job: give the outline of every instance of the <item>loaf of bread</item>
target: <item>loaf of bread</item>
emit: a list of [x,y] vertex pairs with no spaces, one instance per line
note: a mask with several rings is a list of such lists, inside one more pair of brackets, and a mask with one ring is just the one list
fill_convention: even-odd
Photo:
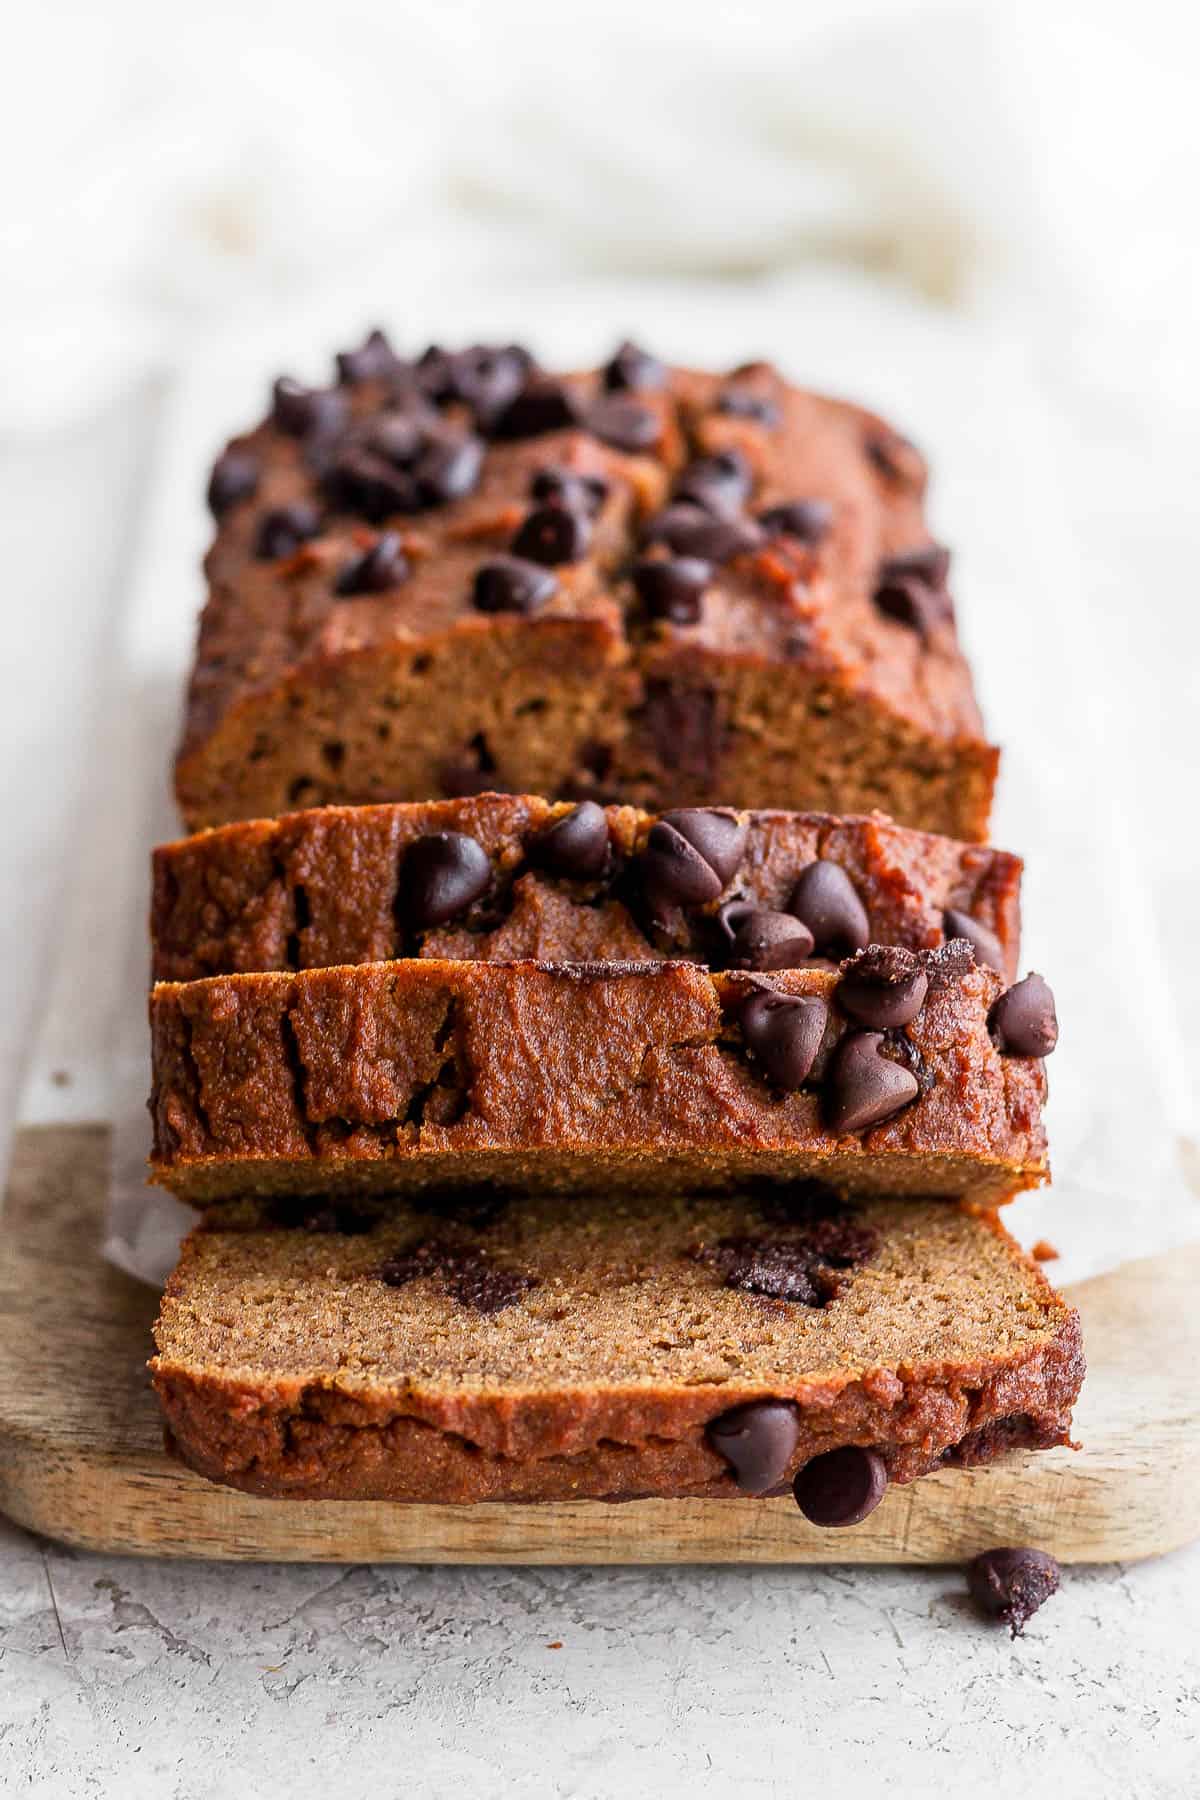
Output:
[[1054,1046],[1053,999],[1037,975],[1010,988],[959,938],[933,951],[872,947],[832,971],[810,968],[712,973],[692,962],[555,964],[412,960],[286,973],[232,974],[152,990],[154,1179],[196,1204],[241,1194],[452,1189],[476,1182],[529,1192],[720,1190],[736,1179],[818,1176],[845,1192],[939,1194],[993,1205],[1046,1178],[1043,1055]]
[[[588,802],[552,805],[536,797],[489,795],[455,801],[315,809],[277,819],[236,823],[158,848],[153,859],[153,977],[182,982],[206,975],[322,967],[416,956],[471,960],[597,961],[689,957],[717,966],[767,969],[842,956],[874,942],[919,950],[967,935],[982,962],[1013,978],[1019,949],[1021,862],[1009,853],[898,827],[885,817],[694,810],[658,816]],[[672,871],[668,850],[692,884],[674,895],[663,891]]]
[[231,443],[214,468],[209,493],[218,528],[206,565],[209,585],[176,774],[180,810],[191,828],[333,802],[419,801],[492,789],[626,802],[656,809],[712,803],[848,812],[883,809],[904,823],[972,841],[985,837],[998,754],[984,738],[947,591],[948,553],[931,540],[922,505],[927,470],[916,449],[871,413],[791,387],[764,363],[717,375],[669,368],[627,345],[599,372],[554,378],[514,345],[400,359],[379,335],[338,359],[339,383],[318,390],[280,379],[266,422]]
[[[549,1198],[465,1195],[449,1206],[414,1200],[376,1212],[366,1203],[236,1201],[214,1210],[187,1240],[158,1315],[153,1377],[175,1451],[204,1476],[256,1494],[308,1499],[456,1502],[782,1493],[797,1475],[800,1504],[822,1523],[853,1523],[885,1490],[943,1465],[983,1463],[1005,1450],[1065,1443],[1083,1371],[1078,1319],[994,1221],[943,1203],[872,1201],[845,1209],[814,1183],[777,1191],[706,1198],[589,1196],[562,1208]],[[828,1480],[826,1457],[851,1451],[858,1498]]]

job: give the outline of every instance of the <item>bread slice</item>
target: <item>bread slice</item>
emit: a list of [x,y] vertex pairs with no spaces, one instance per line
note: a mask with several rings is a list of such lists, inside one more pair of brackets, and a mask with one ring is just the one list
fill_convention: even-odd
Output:
[[546,1197],[471,1195],[441,1209],[410,1201],[379,1214],[364,1204],[236,1202],[214,1210],[186,1242],[161,1304],[152,1372],[174,1450],[201,1475],[253,1493],[294,1498],[445,1502],[738,1495],[738,1480],[711,1427],[734,1408],[783,1401],[784,1433],[749,1486],[779,1492],[808,1460],[846,1444],[873,1448],[897,1484],[945,1464],[986,1462],[1007,1448],[1064,1444],[1084,1371],[1078,1318],[994,1220],[941,1202],[839,1204],[814,1183],[768,1195],[581,1197],[566,1209]]
[[868,950],[836,972],[810,968],[715,975],[693,963],[541,965],[415,960],[285,974],[236,975],[155,987],[151,999],[154,1074],[152,1178],[197,1205],[242,1193],[393,1191],[481,1182],[548,1192],[713,1190],[739,1178],[819,1176],[844,1191],[950,1195],[992,1205],[1045,1178],[1044,1065],[1037,1057],[1003,1052],[989,1033],[989,1018],[1005,984],[959,939],[934,951]]
[[218,528],[206,562],[209,583],[175,777],[180,810],[191,828],[316,804],[420,799],[489,789],[610,798],[654,808],[721,802],[859,812],[879,807],[910,825],[983,840],[999,754],[985,739],[947,590],[948,554],[930,539],[924,512],[925,463],[914,447],[869,411],[794,388],[763,363],[722,374],[666,369],[647,356],[556,380],[513,345],[403,360],[378,345],[340,359],[342,384],[315,392],[279,382],[270,417],[223,453],[209,489]]
[[[773,812],[730,813],[741,835],[734,866],[713,897],[691,908],[654,906],[648,876],[662,819],[627,807],[581,808],[524,796],[490,795],[431,803],[314,809],[277,819],[237,823],[160,847],[153,859],[153,971],[155,980],[184,981],[215,974],[322,967],[415,955],[470,960],[643,960],[660,956],[694,956],[719,967],[737,959],[740,949],[723,923],[733,907],[749,905],[790,914],[801,875],[818,863],[831,865],[848,882],[847,906],[860,908],[860,940],[923,949],[972,930],[983,959],[1013,979],[1019,950],[1021,861],[1006,852],[901,828],[881,814],[859,817]],[[412,920],[406,905],[410,853],[422,838],[447,833],[470,839],[486,856],[482,886],[453,917],[430,925]],[[810,946],[817,955],[841,955],[854,945],[828,931]]]

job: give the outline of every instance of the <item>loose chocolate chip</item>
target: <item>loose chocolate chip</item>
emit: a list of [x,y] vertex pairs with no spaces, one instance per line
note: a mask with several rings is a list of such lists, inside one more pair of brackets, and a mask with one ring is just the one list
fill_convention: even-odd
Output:
[[443,925],[462,914],[489,889],[492,876],[490,859],[476,840],[459,832],[442,832],[417,838],[407,850],[402,864],[399,901],[407,924],[415,931]]
[[911,952],[899,947],[872,946],[857,956],[844,969],[836,990],[836,999],[841,1010],[858,1024],[880,1031],[901,1027],[915,1019],[924,1003],[929,986],[928,977],[917,959]]
[[423,506],[434,506],[464,498],[477,487],[483,465],[484,447],[480,439],[472,435],[430,443],[418,460],[415,469],[418,497]]
[[336,354],[336,365],[339,380],[344,384],[354,384],[373,379],[380,379],[394,375],[400,367],[401,363],[384,332],[377,328],[370,331],[360,347],[347,351],[341,351]]
[[345,397],[337,389],[309,389],[288,377],[280,377],[273,387],[272,418],[276,427],[288,435],[298,437],[313,435],[327,436],[340,429],[346,415]]
[[592,879],[603,873],[608,861],[609,839],[607,816],[601,806],[590,800],[581,803],[538,835],[527,848],[530,860],[555,874],[576,879]]
[[546,465],[535,472],[530,485],[530,495],[535,500],[553,503],[572,511],[594,516],[600,511],[609,493],[609,482],[601,475],[584,473],[554,465]]
[[643,532],[643,542],[647,544],[662,542],[678,556],[701,558],[712,563],[723,564],[735,557],[761,548],[765,540],[763,530],[751,520],[719,517],[693,503],[679,502],[671,505],[650,519]]
[[419,509],[420,503],[416,481],[410,472],[396,466],[394,461],[359,445],[347,445],[335,454],[322,474],[322,487],[333,506],[360,516],[372,523],[380,523],[396,513],[410,513]]
[[749,388],[741,387],[729,387],[722,391],[717,400],[717,410],[722,414],[754,421],[769,427],[777,426],[780,417],[778,405],[769,397]]
[[886,1465],[877,1451],[857,1446],[846,1446],[811,1459],[796,1475],[793,1486],[796,1502],[804,1516],[813,1524],[827,1528],[843,1528],[859,1524],[873,1512],[883,1499],[888,1481]]
[[701,853],[677,830],[662,819],[651,827],[644,850],[637,863],[648,896],[653,904],[692,907],[702,905],[718,897],[724,884],[720,877]]
[[719,909],[718,920],[728,944],[727,962],[730,968],[763,971],[793,967],[803,964],[812,954],[813,940],[809,929],[791,914],[775,911],[744,901],[732,901]]
[[396,533],[388,532],[381,535],[371,548],[347,564],[339,573],[335,586],[336,593],[341,596],[349,596],[379,593],[402,584],[409,572],[409,566],[402,549],[400,539]]
[[639,599],[650,617],[684,625],[695,624],[701,617],[704,593],[713,577],[712,563],[693,557],[676,557],[668,560],[649,558],[634,563],[632,578]]
[[387,1286],[402,1287],[422,1277],[435,1279],[454,1300],[480,1314],[490,1315],[513,1305],[536,1283],[532,1277],[495,1265],[485,1251],[474,1248],[462,1248],[434,1241],[419,1245],[413,1250],[387,1259],[379,1268],[379,1279]]
[[1005,956],[998,937],[987,927],[967,913],[954,909],[947,909],[943,915],[943,927],[946,940],[964,939],[971,944],[976,962],[982,967],[989,967],[1000,973],[1005,973]]
[[558,505],[551,504],[536,508],[529,513],[513,539],[511,547],[514,555],[548,566],[576,563],[586,557],[593,530],[586,515]]
[[227,449],[216,461],[211,472],[207,490],[207,502],[214,517],[219,519],[237,503],[252,496],[257,490],[260,473],[259,461],[252,453],[236,449]]
[[738,1007],[737,1018],[745,1044],[772,1084],[787,1091],[796,1091],[808,1079],[823,1039],[829,1013],[824,1001],[815,996],[798,996],[766,991],[757,991],[750,994]]
[[994,1042],[1002,1054],[1040,1058],[1049,1055],[1057,1044],[1059,1030],[1052,990],[1040,975],[1032,973],[999,996],[988,1015],[988,1027]]
[[826,536],[832,524],[833,510],[831,503],[818,499],[797,499],[767,508],[757,515],[759,523],[771,536],[784,535],[794,537],[807,544],[816,544]]
[[620,346],[603,370],[604,387],[611,392],[650,390],[661,388],[666,381],[666,369],[660,361],[627,340]]
[[473,587],[473,604],[479,610],[486,612],[513,612],[529,616],[539,611],[555,593],[558,584],[555,576],[539,564],[508,556],[496,558],[481,566],[475,575]]
[[847,1033],[836,1046],[825,1077],[824,1109],[827,1127],[837,1134],[864,1131],[893,1116],[917,1098],[921,1087],[916,1076],[907,1068],[879,1053],[883,1040],[881,1032],[858,1030]]
[[739,867],[748,836],[748,826],[728,809],[710,808],[681,808],[662,814],[662,821],[683,837],[704,859],[715,872],[723,887],[731,880]]
[[804,869],[796,881],[787,909],[807,925],[813,936],[817,954],[830,957],[848,955],[866,947],[870,938],[870,924],[865,908],[846,872],[839,864],[827,859],[819,859]]
[[784,1479],[799,1439],[799,1414],[795,1404],[777,1400],[764,1400],[747,1403],[731,1409],[709,1423],[706,1434],[711,1446],[730,1463],[738,1488],[751,1495],[761,1495],[780,1485]]
[[745,501],[751,488],[751,473],[745,458],[738,449],[733,448],[695,459],[687,465],[675,485],[674,496],[677,500],[685,500],[706,510],[720,514],[739,511]]
[[967,1566],[968,1589],[972,1599],[984,1614],[1009,1626],[1013,1639],[1022,1634],[1026,1623],[1048,1598],[1059,1590],[1061,1577],[1060,1566],[1050,1554],[1029,1548],[997,1548],[977,1555]]
[[305,501],[296,501],[287,505],[269,510],[260,520],[255,537],[255,556],[261,560],[275,560],[293,555],[303,543],[319,534],[322,520],[316,507]]
[[576,396],[561,382],[547,375],[533,374],[491,425],[492,435],[502,439],[514,440],[534,437],[579,425],[580,409]]
[[652,409],[633,400],[616,396],[600,399],[593,403],[586,416],[586,423],[589,430],[609,446],[625,453],[635,454],[649,450],[660,440],[661,428],[658,416]]

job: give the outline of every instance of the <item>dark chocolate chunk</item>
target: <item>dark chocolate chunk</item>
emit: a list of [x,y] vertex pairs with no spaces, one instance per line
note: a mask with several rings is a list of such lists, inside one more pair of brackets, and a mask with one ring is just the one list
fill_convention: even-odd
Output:
[[535,472],[530,485],[530,495],[535,500],[552,503],[579,513],[594,516],[600,511],[609,493],[609,481],[602,475],[581,472],[554,465],[546,465]]
[[739,867],[748,836],[748,826],[727,808],[681,808],[662,814],[662,821],[686,839],[715,872],[723,887],[731,880]]
[[496,1265],[482,1249],[459,1247],[434,1241],[421,1244],[411,1251],[387,1259],[380,1267],[379,1278],[386,1286],[401,1287],[421,1277],[433,1278],[459,1304],[481,1314],[490,1315],[513,1305],[536,1284],[532,1277]]
[[528,514],[512,541],[511,549],[514,555],[548,566],[577,563],[586,556],[591,540],[592,528],[588,517],[584,514],[553,503],[536,508]]
[[804,869],[796,882],[787,908],[806,925],[812,933],[817,954],[829,957],[845,956],[865,948],[870,940],[870,924],[865,908],[845,870],[832,860],[819,859]]
[[385,531],[371,548],[345,565],[337,577],[335,592],[341,596],[376,594],[400,585],[409,574],[409,566],[402,549],[399,535]]
[[650,617],[684,625],[695,624],[701,617],[704,593],[713,578],[712,563],[693,557],[676,557],[668,560],[648,558],[635,562],[632,573],[633,583],[639,599]]
[[984,1614],[1009,1626],[1013,1639],[1022,1634],[1025,1624],[1049,1597],[1059,1590],[1061,1578],[1060,1566],[1052,1556],[1039,1550],[1021,1547],[992,1549],[977,1556],[967,1566],[968,1589],[972,1599]]
[[967,913],[954,909],[947,909],[943,915],[943,927],[946,940],[962,939],[970,943],[977,963],[982,967],[989,967],[1002,975],[1005,971],[1005,955],[999,939],[994,932]]
[[825,1074],[824,1111],[828,1128],[838,1134],[866,1130],[887,1120],[917,1098],[921,1087],[917,1077],[907,1068],[879,1053],[884,1037],[877,1031],[858,1030],[847,1033],[838,1043]]
[[486,612],[513,612],[528,616],[537,613],[555,593],[558,583],[553,573],[536,563],[509,556],[495,558],[481,566],[475,575],[473,587],[473,604],[479,610]]
[[346,417],[346,398],[336,389],[310,389],[288,377],[280,377],[274,384],[272,400],[272,420],[278,429],[291,436],[300,437],[329,435],[340,429]]
[[303,543],[317,536],[321,529],[321,516],[316,507],[304,500],[296,500],[287,505],[269,510],[259,521],[254,542],[255,556],[261,560],[276,560],[294,555]]
[[593,434],[610,447],[629,454],[636,454],[649,450],[658,442],[661,435],[660,419],[654,410],[636,401],[618,396],[611,396],[594,401],[586,416],[586,425]]
[[718,920],[728,944],[727,963],[730,968],[757,971],[765,971],[799,966],[813,954],[813,938],[807,927],[791,914],[771,910],[746,901],[731,901],[720,908]]
[[734,557],[760,548],[765,540],[763,530],[750,519],[717,516],[694,503],[681,501],[670,505],[649,520],[643,532],[643,542],[647,544],[662,542],[678,556],[701,558],[711,563],[724,564]]
[[761,1495],[780,1485],[784,1480],[799,1439],[799,1415],[795,1404],[769,1399],[750,1402],[731,1409],[709,1423],[706,1433],[709,1443],[730,1464],[738,1487],[749,1495]]
[[377,328],[371,330],[358,348],[336,353],[336,364],[339,381],[352,385],[365,381],[393,376],[402,365],[383,330]]
[[787,1092],[799,1089],[808,1078],[822,1043],[828,1018],[826,1003],[817,996],[798,996],[759,990],[751,993],[739,1006],[736,1016],[746,1046],[771,1083]]
[[867,1518],[882,1501],[888,1484],[887,1466],[877,1451],[859,1446],[845,1446],[814,1458],[804,1465],[796,1475],[793,1486],[796,1502],[804,1516],[813,1524],[827,1528],[841,1528],[857,1525]]
[[502,410],[491,425],[491,432],[496,438],[512,440],[529,438],[577,426],[580,419],[580,408],[576,397],[564,383],[548,375],[537,373],[531,375],[517,394]]
[[831,502],[815,499],[798,499],[768,507],[757,515],[759,523],[770,536],[784,535],[793,537],[807,544],[816,544],[826,536],[832,524],[833,508]]
[[1002,1054],[1039,1058],[1049,1055],[1055,1048],[1058,1038],[1058,1024],[1052,990],[1040,975],[1032,973],[999,996],[989,1012],[988,1027],[994,1042]]
[[908,1024],[919,1014],[929,987],[928,977],[914,953],[897,946],[886,947],[875,945],[860,953],[844,968],[836,990],[836,1000],[842,1011],[858,1024],[881,1032]]
[[604,872],[609,857],[609,838],[607,817],[603,808],[595,802],[586,800],[538,834],[528,845],[528,854],[531,861],[555,874],[575,879],[594,879]]
[[768,396],[748,387],[730,386],[722,391],[717,400],[717,410],[722,414],[754,421],[770,428],[778,425],[780,417],[779,408],[776,402]]
[[737,512],[744,504],[751,489],[751,473],[745,457],[735,447],[698,458],[688,464],[675,484],[674,497],[718,514]]
[[257,490],[260,474],[259,459],[250,452],[230,447],[217,460],[212,469],[207,490],[207,503],[214,517],[219,519],[236,504],[252,496]]
[[605,367],[603,373],[604,387],[611,392],[626,392],[659,389],[665,384],[667,370],[660,361],[627,340],[618,349]]
[[417,838],[404,853],[398,899],[406,924],[413,930],[424,930],[445,924],[462,914],[488,891],[492,877],[491,860],[476,840],[459,832],[442,832]]
[[677,830],[664,820],[659,820],[650,828],[645,849],[636,861],[648,896],[655,905],[700,906],[718,897],[724,885],[720,877],[703,855]]
[[417,461],[414,470],[419,503],[424,506],[434,506],[463,498],[472,492],[478,484],[483,464],[484,448],[482,441],[475,436],[459,436],[429,443]]

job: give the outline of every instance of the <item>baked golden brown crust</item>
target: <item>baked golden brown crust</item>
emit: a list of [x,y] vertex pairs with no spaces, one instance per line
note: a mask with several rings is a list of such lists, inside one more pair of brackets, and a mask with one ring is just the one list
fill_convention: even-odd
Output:
[[[213,481],[220,513],[176,779],[180,810],[192,828],[328,802],[415,800],[487,787],[555,795],[593,794],[654,808],[735,800],[745,806],[866,812],[877,806],[906,823],[975,841],[985,837],[998,753],[985,741],[945,587],[945,561],[931,544],[923,513],[924,463],[914,448],[865,410],[790,387],[765,364],[721,376],[673,369],[613,395],[598,374],[548,381],[513,351],[499,350],[491,362],[533,388],[506,409],[479,395],[478,355],[401,365],[306,399],[283,393],[272,419],[232,444]],[[516,549],[550,564],[552,591],[520,610],[475,603],[479,570]],[[698,539],[702,579],[660,592],[635,565],[696,554],[696,515],[704,511],[741,532],[736,549]],[[548,505],[579,520],[561,543],[526,522],[546,506],[546,470],[559,482]],[[697,482],[717,456],[745,480]],[[430,459],[458,458],[451,481],[423,476]],[[669,499],[687,512],[683,531],[660,523]]]
[[[408,1203],[371,1220],[316,1202],[284,1224],[268,1205],[242,1202],[216,1209],[188,1240],[166,1290],[156,1330],[154,1381],[175,1450],[199,1473],[249,1492],[297,1498],[452,1502],[738,1494],[738,1485],[705,1429],[731,1408],[769,1399],[795,1406],[796,1442],[775,1492],[809,1459],[846,1443],[874,1447],[898,1484],[943,1464],[984,1462],[1007,1449],[1065,1443],[1083,1368],[1077,1317],[994,1221],[943,1203],[864,1202],[839,1221],[822,1199],[786,1191],[769,1197],[585,1197],[564,1208],[529,1195],[483,1209],[432,1213]],[[821,1281],[801,1299],[778,1296],[808,1257]]]
[[[898,827],[883,815],[853,818],[775,812],[742,814],[748,831],[736,870],[717,898],[696,909],[651,917],[638,874],[654,817],[624,806],[606,809],[608,848],[599,874],[547,867],[540,848],[549,829],[572,814],[572,807],[526,796],[486,795],[452,801],[312,810],[277,819],[234,824],[157,848],[153,863],[153,975],[157,981],[185,981],[208,975],[331,966],[417,955],[469,960],[635,960],[690,955],[718,965],[731,959],[718,922],[722,905],[731,900],[786,910],[800,872],[818,859],[844,868],[866,910],[870,941],[924,950],[954,935],[958,915],[967,915],[996,936],[1003,952],[1002,974],[1015,977],[1019,947],[1021,862],[1009,853]],[[482,846],[492,864],[489,886],[462,916],[444,926],[412,929],[403,918],[404,857],[417,838],[446,831],[465,834]]]
[[233,975],[153,989],[153,1179],[198,1204],[239,1192],[395,1190],[478,1181],[545,1191],[712,1189],[747,1175],[781,1180],[814,1173],[845,1191],[943,1194],[995,1205],[1045,1178],[1044,1065],[1035,1057],[999,1053],[987,1019],[1005,984],[959,941],[932,952],[876,951],[910,965],[917,1010],[896,1028],[872,1032],[846,1014],[847,975],[811,968],[714,975],[694,963],[541,965],[417,960],[281,974]]

